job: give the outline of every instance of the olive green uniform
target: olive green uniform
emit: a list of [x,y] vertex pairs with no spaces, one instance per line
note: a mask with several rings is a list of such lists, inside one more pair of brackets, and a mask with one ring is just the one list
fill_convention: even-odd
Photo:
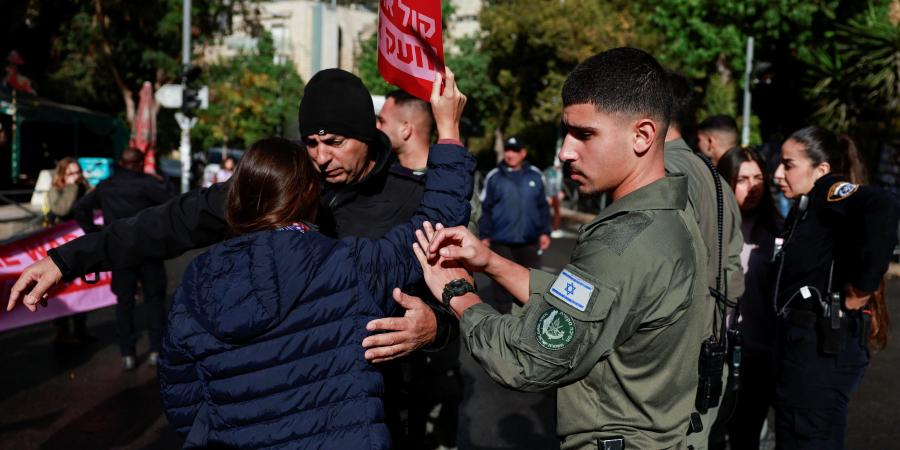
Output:
[[697,358],[702,340],[708,335],[712,309],[706,301],[705,252],[695,218],[687,202],[688,188],[684,174],[667,176],[616,201],[582,229],[570,262],[559,276],[532,269],[529,300],[520,315],[502,315],[486,304],[473,305],[461,316],[461,332],[473,356],[495,381],[513,388],[532,391],[558,387],[558,429],[563,449],[596,449],[596,438],[624,435],[627,448],[658,448],[683,447],[697,388]]
[[[706,268],[707,286],[714,287],[719,273],[718,254],[718,232],[717,203],[715,182],[709,169],[699,156],[693,152],[684,140],[679,138],[665,143],[665,168],[668,173],[684,173],[688,180],[688,199],[700,230],[708,257]],[[732,190],[725,180],[720,178],[723,196],[723,206],[722,267],[726,274],[722,287],[727,289],[727,297],[734,301],[742,295],[744,290],[744,278],[740,258],[743,242],[741,230],[741,213]],[[688,436],[688,443],[696,450],[708,448],[709,435],[718,414],[718,406],[701,415],[702,431]],[[723,372],[723,387],[727,379],[727,366]],[[707,300],[711,306],[715,300],[708,294]],[[708,329],[712,332],[713,325],[711,322]]]
[[[684,140],[679,138],[665,143],[664,152],[666,171],[670,173],[684,173],[688,180],[688,200],[691,205],[703,239],[706,244],[709,261],[707,273],[708,286],[715,287],[718,267],[717,204],[715,184],[708,167],[691,149]],[[723,218],[723,259],[722,266],[727,274],[727,294],[729,299],[734,300],[742,296],[744,289],[744,278],[740,258],[743,242],[741,230],[741,213],[733,191],[723,178],[721,182],[723,194],[724,213]]]

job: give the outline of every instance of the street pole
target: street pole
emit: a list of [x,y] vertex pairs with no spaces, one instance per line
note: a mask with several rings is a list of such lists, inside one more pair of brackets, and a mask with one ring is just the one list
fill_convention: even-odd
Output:
[[[191,128],[197,119],[185,116],[183,120],[179,117],[178,122],[181,129],[181,140],[179,149],[180,153],[182,171],[181,176],[181,192],[185,194],[190,188],[191,160],[191,149],[190,134]],[[187,72],[190,66],[191,60],[191,0],[183,0],[182,43],[182,69],[183,67],[182,86],[183,92],[188,88]]]
[[743,116],[741,145],[746,148],[750,143],[750,122],[751,94],[750,89],[752,72],[753,68],[754,39],[751,35],[747,41],[743,94]]

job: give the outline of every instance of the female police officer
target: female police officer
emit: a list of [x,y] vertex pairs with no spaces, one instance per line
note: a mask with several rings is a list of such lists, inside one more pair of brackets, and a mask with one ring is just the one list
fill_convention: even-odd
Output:
[[861,170],[852,140],[818,127],[807,127],[796,132],[783,144],[781,162],[774,176],[786,198],[795,200],[783,233],[776,241],[775,257],[777,269],[773,307],[778,315],[776,409],[776,439],[778,449],[843,449],[849,398],[859,383],[869,360],[867,346],[869,317],[866,306],[886,271],[897,240],[898,215],[896,201],[878,189],[861,185]]

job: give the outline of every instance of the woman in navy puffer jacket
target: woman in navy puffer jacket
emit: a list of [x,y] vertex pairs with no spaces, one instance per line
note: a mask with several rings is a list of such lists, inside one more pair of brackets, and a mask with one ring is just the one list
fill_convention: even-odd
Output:
[[215,246],[191,262],[175,297],[163,342],[160,371],[162,397],[170,423],[187,436],[184,447],[375,449],[390,448],[390,438],[383,416],[381,373],[365,360],[361,342],[366,336],[366,322],[389,314],[396,307],[389,291],[421,276],[421,270],[412,253],[413,232],[425,220],[459,225],[468,221],[474,159],[462,146],[437,144],[430,153],[423,202],[413,219],[378,240],[351,238],[337,240],[321,235],[303,221],[312,220],[318,200],[318,178],[304,149],[285,140],[272,138],[255,143],[244,157],[231,181],[226,218],[237,237]]

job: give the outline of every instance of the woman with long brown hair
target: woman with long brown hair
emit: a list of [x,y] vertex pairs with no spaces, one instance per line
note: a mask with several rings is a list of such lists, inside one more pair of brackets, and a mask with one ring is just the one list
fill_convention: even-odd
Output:
[[781,449],[843,449],[849,399],[858,386],[869,361],[868,343],[872,326],[872,311],[883,311],[883,295],[877,295],[897,242],[898,208],[895,200],[880,189],[859,184],[865,178],[855,146],[849,138],[819,127],[808,127],[797,131],[783,144],[781,162],[774,176],[784,195],[796,202],[785,222],[785,230],[776,242],[776,270],[773,308],[778,317],[776,345],[776,446]]
[[65,157],[58,162],[55,168],[51,187],[47,194],[48,214],[48,220],[52,225],[70,219],[72,206],[90,189],[90,185],[85,178],[81,167],[75,158]]

